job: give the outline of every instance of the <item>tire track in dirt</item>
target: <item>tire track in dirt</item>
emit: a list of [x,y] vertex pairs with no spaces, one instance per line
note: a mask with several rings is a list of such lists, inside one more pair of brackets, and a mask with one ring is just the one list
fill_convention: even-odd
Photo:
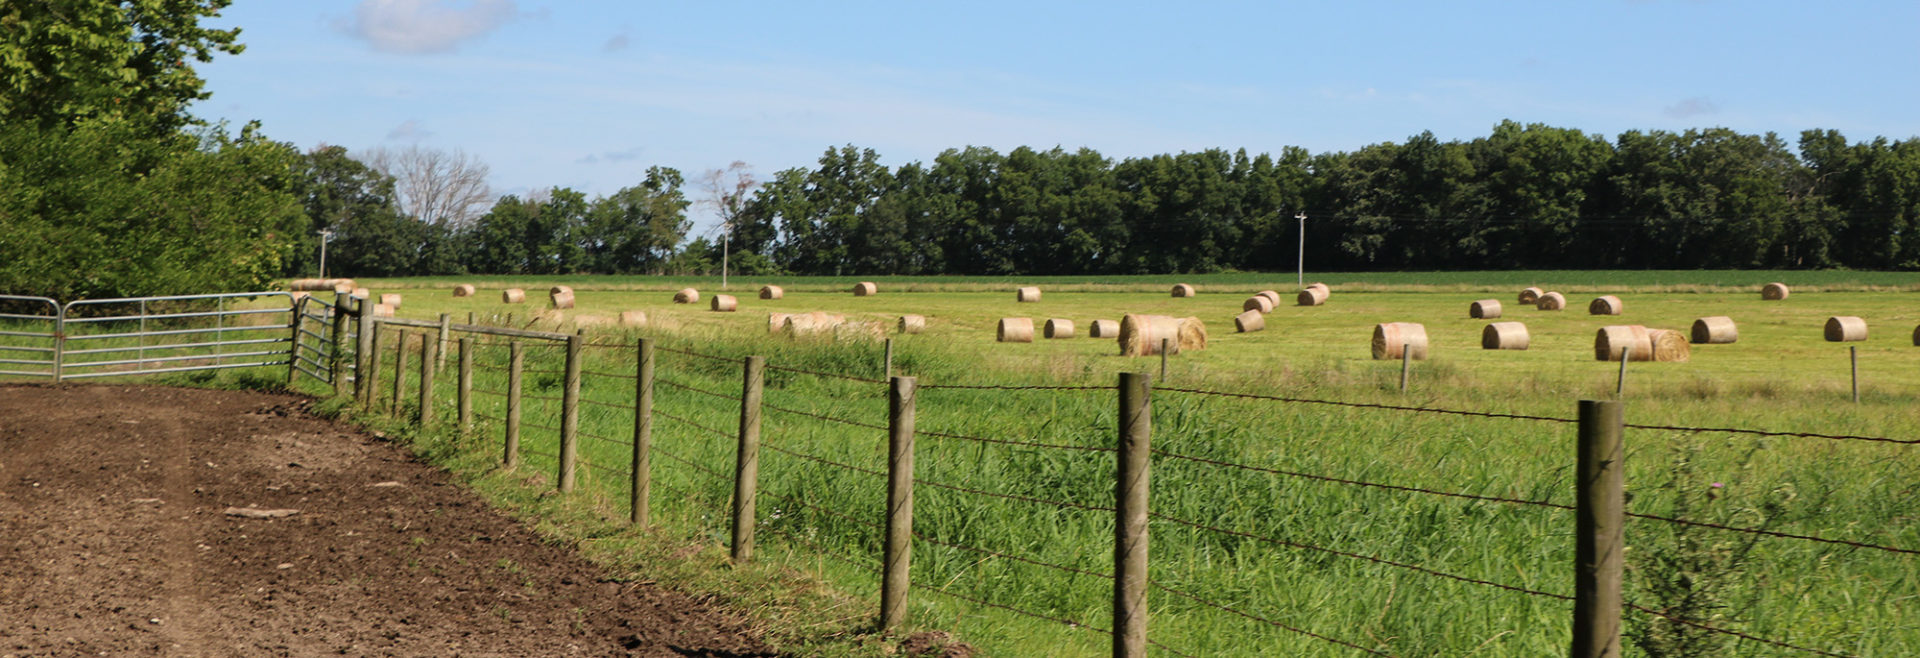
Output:
[[[0,386],[0,655],[237,656],[337,654],[407,656],[486,655],[770,656],[744,622],[685,596],[616,580],[559,546],[552,546],[459,488],[445,472],[417,463],[384,442],[305,414],[306,400],[290,396],[152,387]],[[224,507],[300,508],[287,519],[241,519],[222,515]]]

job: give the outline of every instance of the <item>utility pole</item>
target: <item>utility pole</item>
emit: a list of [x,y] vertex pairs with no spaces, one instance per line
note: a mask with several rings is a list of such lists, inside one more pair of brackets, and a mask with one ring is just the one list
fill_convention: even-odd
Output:
[[326,249],[328,240],[335,234],[330,230],[322,230],[317,232],[317,235],[321,237],[319,264],[319,278],[325,278],[326,274]]
[[1304,212],[1298,212],[1295,217],[1299,222],[1298,278],[1298,286],[1304,289],[1304,249],[1305,243],[1304,226],[1307,216]]

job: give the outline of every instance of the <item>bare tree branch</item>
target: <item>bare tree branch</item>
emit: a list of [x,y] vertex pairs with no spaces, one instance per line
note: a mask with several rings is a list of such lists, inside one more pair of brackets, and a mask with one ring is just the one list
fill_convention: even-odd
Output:
[[409,215],[427,224],[465,227],[492,205],[493,196],[487,181],[491,169],[485,163],[461,150],[448,151],[415,144],[397,149],[379,148],[366,151],[362,158],[367,165],[395,179],[400,208]]

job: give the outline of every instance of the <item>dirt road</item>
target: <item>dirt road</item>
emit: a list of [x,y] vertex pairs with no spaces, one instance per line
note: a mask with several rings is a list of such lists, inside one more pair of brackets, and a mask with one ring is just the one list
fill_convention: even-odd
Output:
[[769,656],[743,622],[675,593],[606,580],[598,569],[559,547],[550,546],[452,484],[444,472],[415,462],[379,440],[308,415],[301,397],[148,387],[0,386],[0,656],[261,656],[265,655],[478,656]]

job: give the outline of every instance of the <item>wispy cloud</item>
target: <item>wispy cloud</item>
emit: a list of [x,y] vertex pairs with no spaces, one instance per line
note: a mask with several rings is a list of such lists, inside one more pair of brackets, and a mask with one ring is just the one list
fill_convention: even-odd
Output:
[[616,163],[638,160],[645,151],[645,147],[633,147],[625,150],[590,154],[577,160],[577,164]]
[[603,46],[603,52],[615,52],[627,49],[631,44],[630,37],[624,33],[615,35],[607,40]]
[[466,41],[482,36],[517,18],[519,14],[513,0],[475,0],[463,6],[444,0],[363,0],[356,6],[353,19],[336,22],[348,33],[369,43],[377,50],[408,54],[448,52]]
[[1690,97],[1663,109],[1663,113],[1666,117],[1674,119],[1685,119],[1697,116],[1713,114],[1720,112],[1718,106],[1710,100],[1704,97]]
[[414,119],[408,119],[391,130],[386,137],[389,141],[412,141],[416,142],[432,136],[432,132],[427,130],[422,122]]

